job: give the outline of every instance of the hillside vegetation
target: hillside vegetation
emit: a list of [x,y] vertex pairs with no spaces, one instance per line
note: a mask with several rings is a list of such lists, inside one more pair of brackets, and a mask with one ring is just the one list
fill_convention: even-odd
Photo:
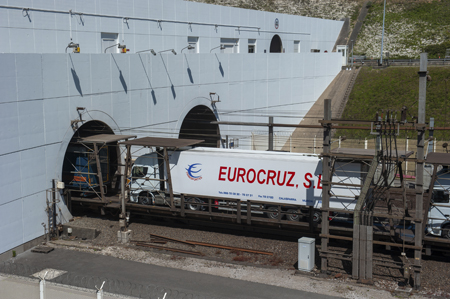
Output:
[[[391,67],[384,69],[374,69],[370,67],[363,67],[360,72],[356,80],[354,87],[344,111],[342,118],[352,120],[374,120],[377,112],[381,115],[382,111],[391,110],[398,110],[397,119],[400,119],[400,112],[403,106],[407,107],[408,121],[413,120],[418,114],[418,104],[419,86],[418,67]],[[431,116],[435,118],[435,126],[440,127],[449,126],[450,116],[450,67],[427,67],[432,80],[427,82],[426,115],[426,122],[428,122]],[[372,138],[367,130],[338,130],[336,136],[340,135],[355,139]],[[449,140],[450,136],[450,130],[445,131],[436,131],[435,135],[438,140]],[[416,133],[412,130],[407,136],[414,138]],[[406,136],[402,132],[401,137]]]
[[190,0],[190,1],[207,3],[212,4],[242,8],[264,11],[274,12],[328,19],[340,20],[347,17],[350,17],[359,11],[358,4],[364,2],[361,0]]
[[[421,52],[427,50],[430,45],[440,45],[450,38],[450,0],[388,0],[386,6],[385,32],[384,39],[383,52],[389,52],[391,58],[418,58]],[[383,13],[383,0],[377,0],[369,3],[370,8],[355,46],[355,53],[366,55],[369,58],[376,58],[380,57]],[[445,56],[445,51],[442,53],[435,52],[430,54],[430,58],[436,58]]]

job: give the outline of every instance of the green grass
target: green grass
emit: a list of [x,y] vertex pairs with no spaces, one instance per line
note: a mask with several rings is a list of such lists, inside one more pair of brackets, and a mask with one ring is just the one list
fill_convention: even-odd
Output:
[[[420,49],[423,51],[427,46],[440,44],[450,37],[450,0],[435,0],[431,1],[417,0],[396,0],[387,2],[385,27],[386,35],[390,35],[392,46],[387,45],[386,51],[393,53],[402,52],[406,54],[395,54],[395,58],[418,58],[418,51],[415,51],[416,54],[410,54],[404,49]],[[383,18],[383,0],[373,1],[363,26],[370,26],[376,24],[381,26]],[[360,54],[364,54],[368,49],[356,47]],[[405,22],[412,25],[408,28],[400,26],[399,24],[405,24]],[[429,58],[435,58],[434,54]],[[373,42],[380,42],[378,39]]]
[[[397,119],[400,119],[400,112],[403,106],[408,107],[408,121],[412,121],[418,114],[418,104],[419,86],[418,67],[391,67],[384,69],[374,69],[370,67],[364,67],[360,71],[342,116],[343,119],[356,120],[374,120],[377,113],[385,115],[387,110],[393,110],[397,112]],[[450,67],[427,67],[432,80],[427,82],[426,109],[426,121],[428,122],[431,117],[435,117],[435,127],[446,127],[450,126]],[[336,132],[336,136],[341,135],[356,139],[363,139],[370,136],[368,131],[364,130],[357,130],[343,129]],[[450,140],[450,130],[446,131],[436,131],[435,135],[438,140]],[[416,135],[411,131],[407,135],[412,138]]]

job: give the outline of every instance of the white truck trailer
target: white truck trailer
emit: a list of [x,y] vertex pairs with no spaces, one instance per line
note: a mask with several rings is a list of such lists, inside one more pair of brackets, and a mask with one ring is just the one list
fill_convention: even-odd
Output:
[[[448,167],[439,167],[437,173],[437,178],[434,184],[433,192],[432,197],[432,203],[430,207],[428,216],[427,233],[432,235],[439,236],[450,239],[450,204],[449,200],[450,188],[450,171]],[[430,176],[432,171],[431,170],[429,174]]]
[[[265,213],[270,217],[276,217],[275,206],[281,205],[283,210],[287,211],[295,207],[302,206],[306,211],[310,205],[317,209],[321,208],[322,188],[322,162],[317,155],[311,155],[294,153],[206,148],[197,147],[192,149],[170,152],[169,159],[174,196],[182,194],[193,194],[209,198],[227,198],[263,202],[267,209],[272,209],[274,213]],[[157,157],[155,152],[137,158],[132,169],[131,192],[131,201],[146,204],[164,204],[165,200],[158,200],[157,194],[161,184]],[[342,209],[352,210],[356,202],[355,198],[359,195],[359,189],[346,187],[332,187],[330,206]],[[359,164],[337,164],[334,181],[352,184],[361,184]],[[298,215],[289,215],[287,220],[298,220]],[[315,213],[314,220],[319,220],[320,213]],[[200,198],[189,198],[188,201],[200,201]],[[193,209],[199,209],[199,205],[189,205]]]

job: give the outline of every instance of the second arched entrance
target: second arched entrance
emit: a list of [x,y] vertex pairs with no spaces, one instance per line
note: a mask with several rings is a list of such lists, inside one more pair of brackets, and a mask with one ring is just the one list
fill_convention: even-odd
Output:
[[206,106],[202,105],[198,105],[190,110],[183,121],[180,129],[179,138],[184,139],[197,139],[206,140],[198,146],[211,147],[220,147],[220,132],[218,124],[212,124],[213,121],[217,121],[216,117],[212,110]]
[[283,46],[282,43],[281,39],[278,35],[274,35],[271,41],[270,48],[270,53],[282,53]]

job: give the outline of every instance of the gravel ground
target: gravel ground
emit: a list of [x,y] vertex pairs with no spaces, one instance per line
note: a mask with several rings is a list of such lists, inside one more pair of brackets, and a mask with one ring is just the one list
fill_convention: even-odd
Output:
[[[101,233],[96,239],[83,241],[77,239],[64,242],[57,242],[53,243],[76,250],[84,250],[131,260],[204,273],[257,282],[264,281],[269,284],[330,295],[337,295],[347,298],[390,298],[396,288],[403,282],[402,273],[398,270],[374,266],[374,286],[369,286],[358,284],[347,273],[351,273],[351,263],[334,259],[329,262],[330,275],[322,276],[317,270],[310,275],[294,275],[297,261],[298,243],[294,241],[288,241],[250,236],[232,234],[181,227],[170,222],[140,223],[130,223],[129,229],[133,231],[132,240],[150,240],[149,233],[181,240],[190,240],[250,249],[273,252],[272,256],[200,246],[191,247],[187,245],[171,242],[164,245],[156,244],[161,246],[201,252],[202,256],[198,257],[154,249],[150,249],[128,245],[119,245],[117,241],[118,221],[99,218],[85,217],[77,217],[70,224],[74,226],[99,229]],[[448,265],[449,259],[443,256],[438,259],[425,258],[423,262],[422,281],[422,290],[414,294],[414,298],[432,297],[450,298],[450,269]],[[316,251],[316,265],[321,264]],[[377,253],[375,258],[389,255]],[[346,250],[341,247],[332,247],[336,250]],[[84,249],[92,246],[97,249]]]

